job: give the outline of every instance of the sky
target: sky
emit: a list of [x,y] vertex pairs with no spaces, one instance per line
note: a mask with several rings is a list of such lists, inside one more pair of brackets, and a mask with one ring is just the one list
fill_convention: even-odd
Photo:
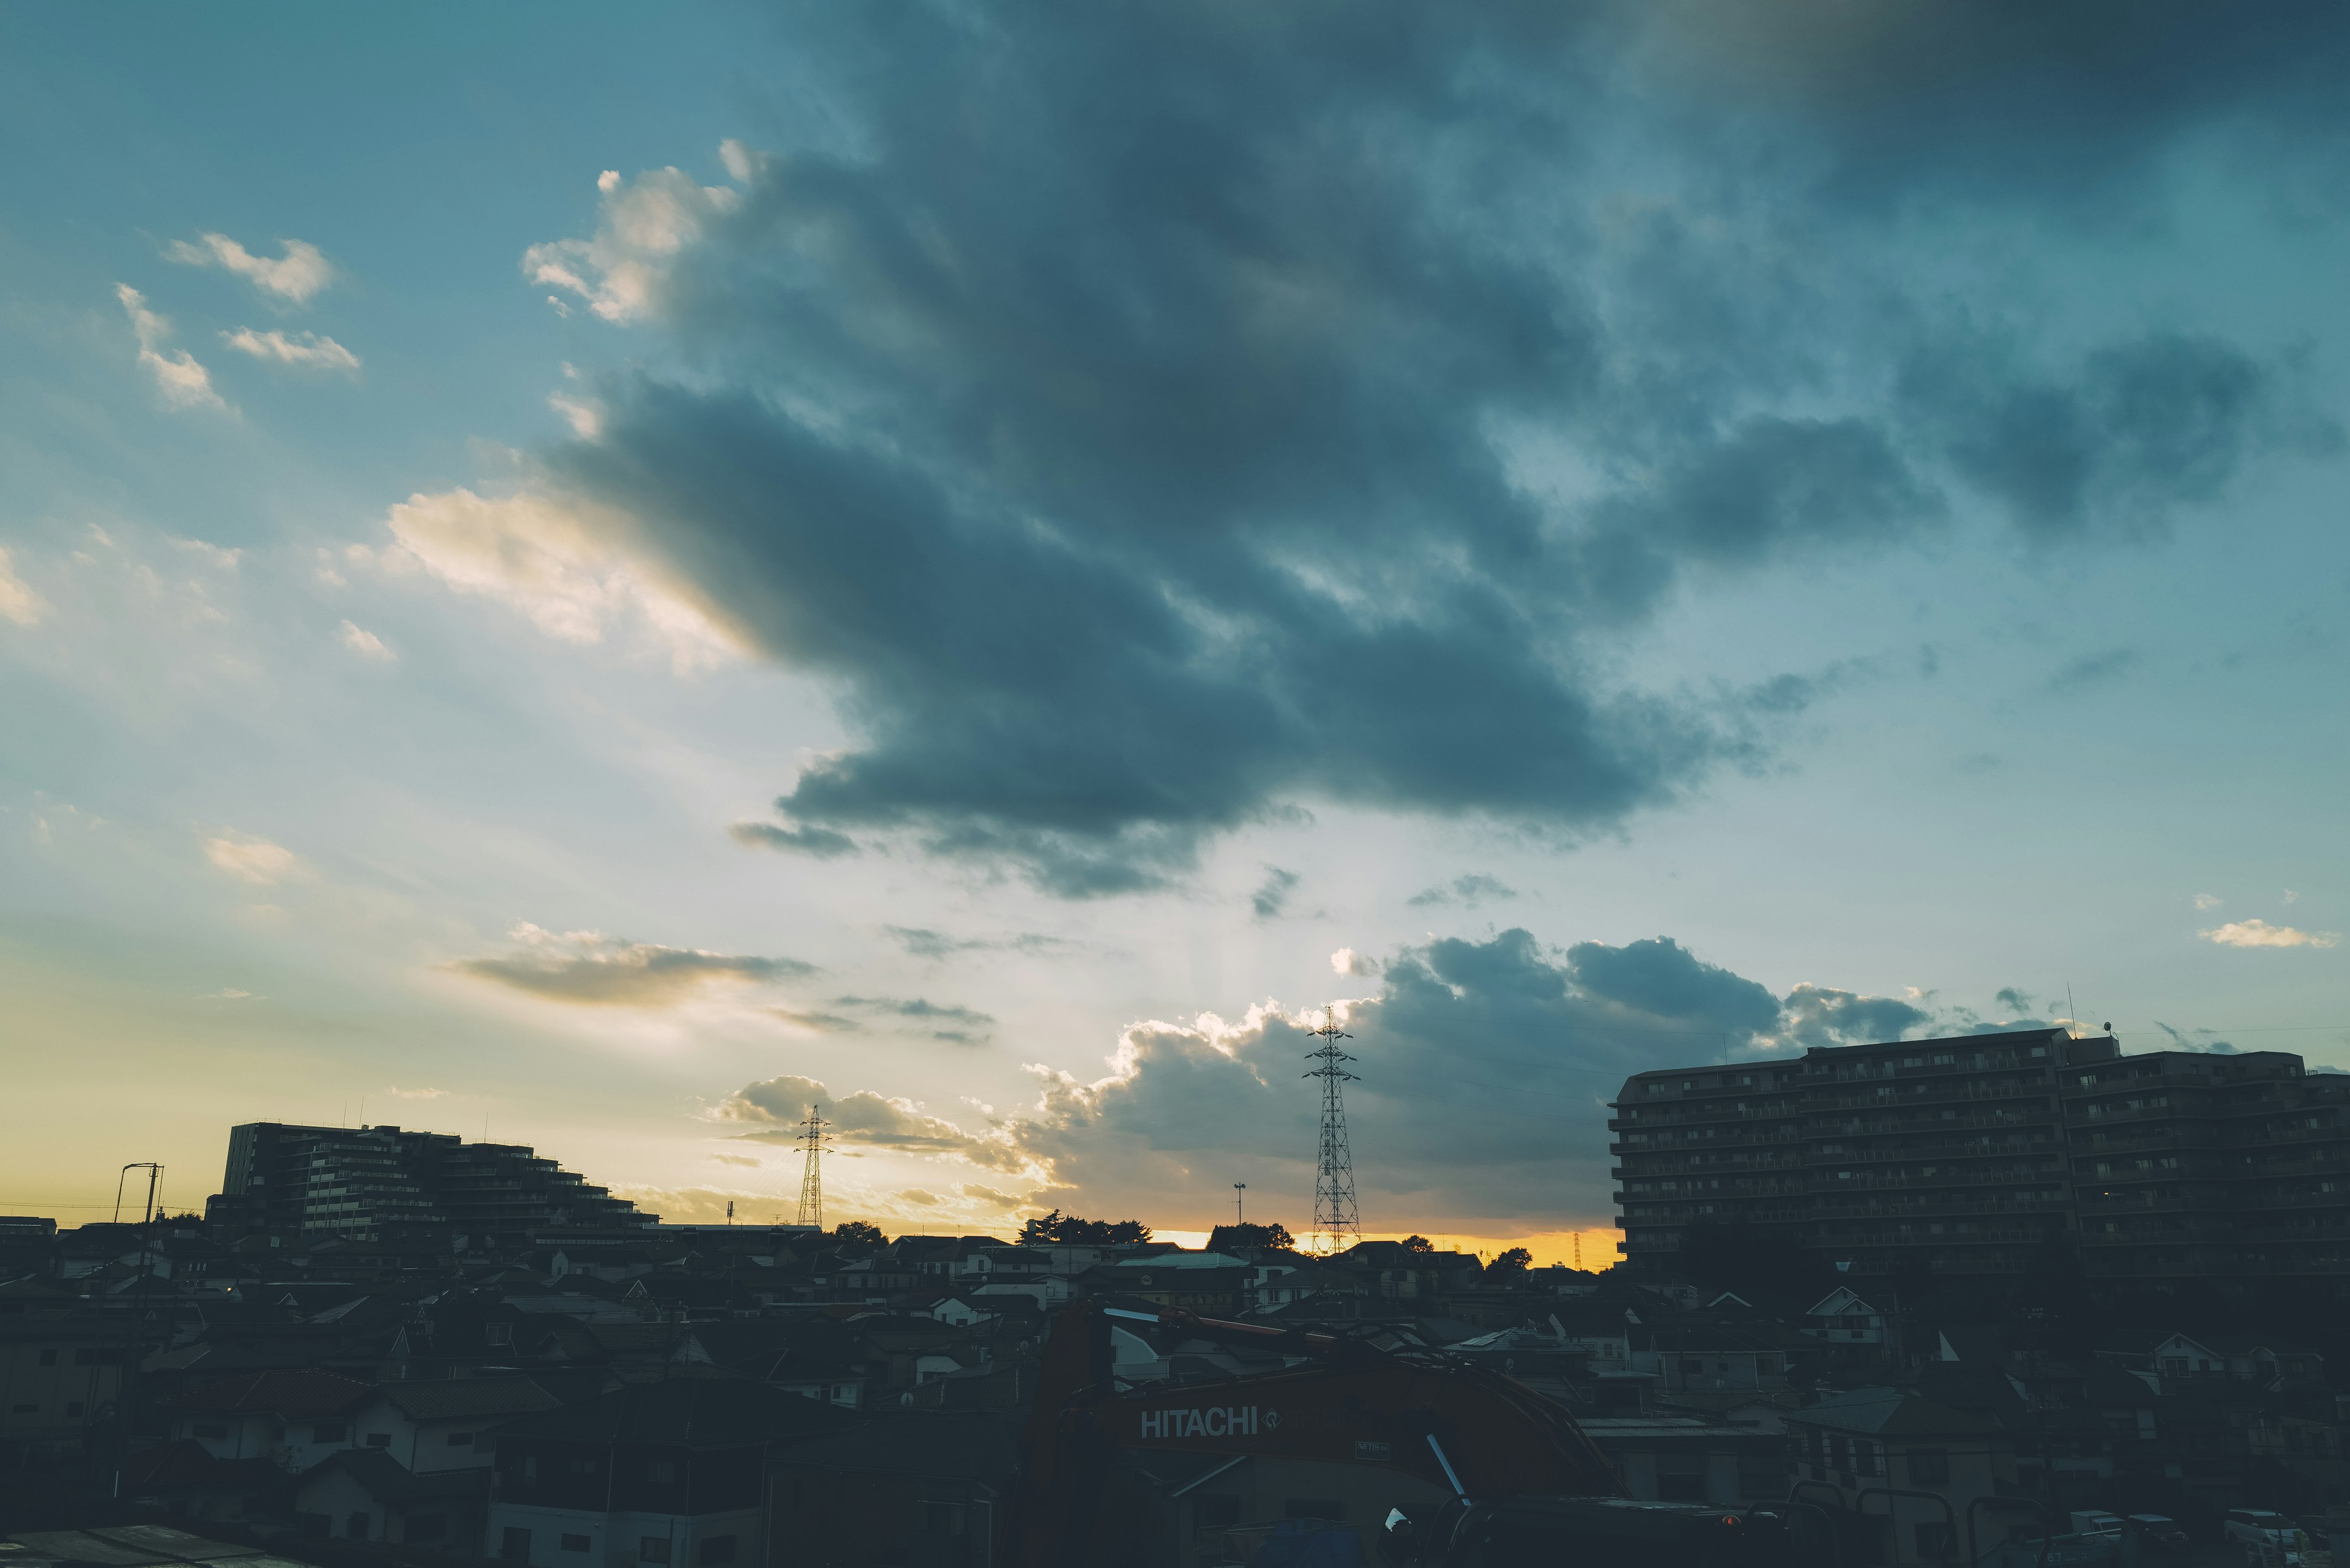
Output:
[[1306,1033],[1336,1012],[1363,1231],[1601,1260],[1612,1245],[1604,1105],[1629,1072],[2073,1019],[2137,1049],[2282,1050],[2350,1068],[2344,725],[2350,15],[2324,5],[1640,4],[961,5],[0,7],[0,1210],[102,1219],[122,1163],[159,1159],[172,1208],[215,1191],[231,1124],[386,1122],[528,1144],[674,1220],[790,1215],[800,1182],[792,1126],[813,1102],[833,1125],[826,1212],[900,1231],[1001,1231],[1050,1208],[1196,1234],[1229,1213],[1311,1227],[1316,1104]]

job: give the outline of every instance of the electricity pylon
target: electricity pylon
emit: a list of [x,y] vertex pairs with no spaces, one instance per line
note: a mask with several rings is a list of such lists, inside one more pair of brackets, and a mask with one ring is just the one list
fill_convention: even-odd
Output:
[[817,1106],[811,1104],[806,1118],[799,1125],[800,1129],[795,1140],[805,1147],[805,1165],[796,1224],[823,1229],[820,1164],[822,1150],[828,1140],[826,1129],[831,1125],[820,1117]]
[[1326,1011],[1324,1024],[1309,1033],[1324,1042],[1318,1049],[1305,1054],[1321,1064],[1302,1076],[1322,1079],[1323,1085],[1312,1250],[1325,1257],[1337,1251],[1341,1235],[1359,1239],[1359,1225],[1341,1087],[1343,1081],[1360,1081],[1339,1064],[1356,1059],[1338,1048],[1336,1042],[1350,1037],[1338,1027],[1335,1007]]

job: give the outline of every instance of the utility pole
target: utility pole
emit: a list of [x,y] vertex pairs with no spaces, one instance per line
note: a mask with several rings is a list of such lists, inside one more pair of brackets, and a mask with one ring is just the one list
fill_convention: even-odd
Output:
[[1235,1226],[1244,1223],[1244,1213],[1243,1209],[1245,1183],[1232,1183],[1235,1193]]
[[830,1125],[820,1117],[817,1106],[811,1104],[795,1139],[805,1147],[804,1172],[796,1223],[805,1226],[823,1227],[820,1167],[821,1153],[827,1140],[826,1130]]
[[1360,1081],[1340,1064],[1357,1059],[1338,1049],[1337,1041],[1351,1037],[1338,1027],[1335,1007],[1326,1010],[1323,1025],[1307,1033],[1324,1042],[1318,1049],[1305,1054],[1321,1064],[1301,1076],[1323,1080],[1322,1099],[1312,1250],[1326,1257],[1337,1251],[1341,1235],[1359,1238],[1359,1224],[1341,1087],[1344,1081]]

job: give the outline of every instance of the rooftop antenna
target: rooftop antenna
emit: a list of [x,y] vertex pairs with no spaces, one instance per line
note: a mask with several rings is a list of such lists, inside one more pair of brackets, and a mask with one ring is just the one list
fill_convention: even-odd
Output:
[[795,1140],[805,1147],[805,1163],[796,1223],[802,1226],[813,1226],[820,1231],[823,1227],[820,1161],[822,1150],[827,1139],[826,1130],[831,1125],[821,1118],[818,1106],[811,1103]]
[[2072,989],[2068,980],[2066,983],[2067,1000],[2067,1028],[2068,1037],[2077,1037],[2077,1012],[2074,1001]]
[[1360,1081],[1339,1064],[1357,1059],[1338,1049],[1337,1041],[1352,1037],[1339,1028],[1335,1005],[1325,1010],[1325,1023],[1307,1033],[1323,1041],[1319,1049],[1305,1054],[1321,1064],[1301,1076],[1321,1079],[1323,1084],[1314,1221],[1314,1250],[1325,1257],[1336,1252],[1341,1234],[1359,1237],[1359,1223],[1341,1088],[1343,1081]]

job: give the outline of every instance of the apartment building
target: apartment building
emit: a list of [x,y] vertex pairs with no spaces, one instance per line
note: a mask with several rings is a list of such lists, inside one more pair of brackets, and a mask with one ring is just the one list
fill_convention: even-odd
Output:
[[2308,1074],[2300,1057],[2273,1051],[2229,1055],[2169,1051],[2124,1056],[2116,1040],[2048,1029],[1809,1050],[1801,1057],[1635,1075],[1609,1107],[1626,1258],[1665,1266],[1691,1227],[1713,1222],[1762,1231],[1871,1275],[1916,1256],[1943,1273],[2018,1273],[2077,1256],[2090,1272],[2115,1278],[2224,1272],[2276,1275],[2350,1274],[2350,1075]]
[[563,1227],[644,1228],[659,1221],[525,1146],[464,1142],[454,1135],[411,1131],[392,1125],[351,1128],[257,1122],[232,1127],[222,1190],[207,1202],[207,1223],[231,1231],[337,1235],[372,1241],[416,1226],[449,1227],[465,1233],[520,1232]]

